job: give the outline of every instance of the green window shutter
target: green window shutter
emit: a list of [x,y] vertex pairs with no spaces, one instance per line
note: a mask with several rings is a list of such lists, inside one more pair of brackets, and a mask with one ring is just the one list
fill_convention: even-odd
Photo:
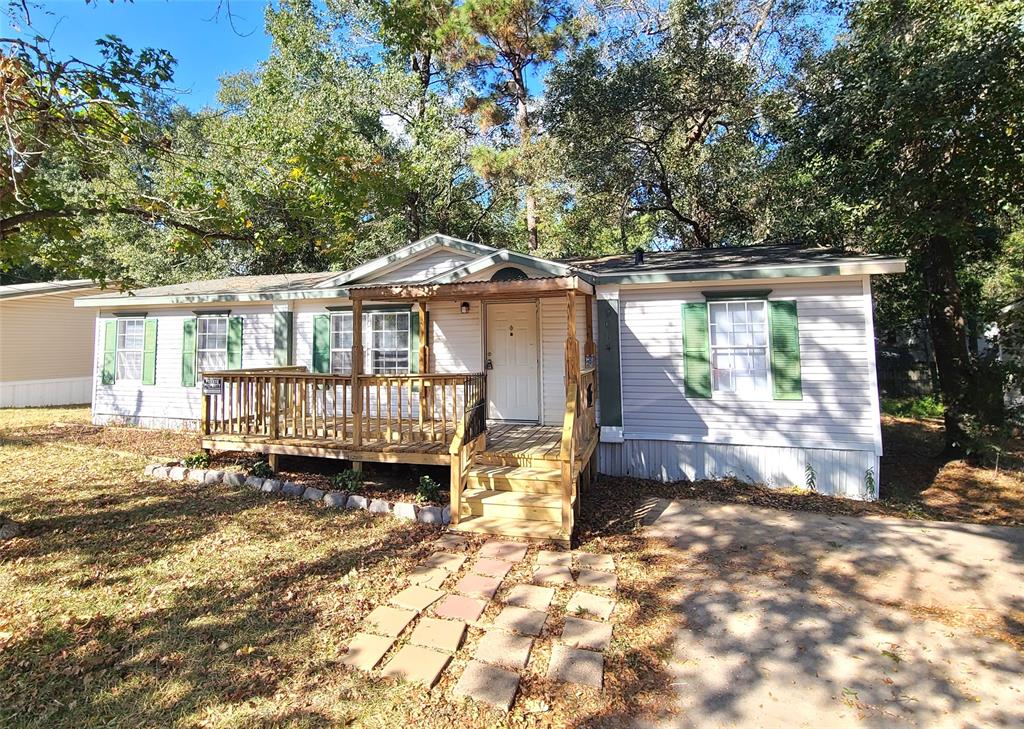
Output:
[[228,369],[242,369],[242,363],[243,323],[243,318],[239,316],[229,318],[227,348],[227,365]]
[[409,317],[409,325],[410,329],[409,336],[409,372],[416,375],[419,371],[419,343],[420,339],[419,324],[419,311],[412,311]]
[[685,395],[689,398],[712,398],[712,388],[707,305],[704,301],[682,304],[684,343],[684,375]]
[[144,325],[143,363],[142,368],[142,385],[155,385],[156,377],[157,323],[157,319],[145,319]]
[[313,325],[313,371],[317,373],[330,373],[330,344],[331,330],[330,315],[315,315]]
[[184,320],[183,329],[182,360],[182,386],[189,387],[195,386],[196,382],[196,321],[195,317]]
[[292,334],[293,318],[293,312],[277,311],[274,315],[274,358],[275,366],[284,367],[292,364],[293,356]]
[[773,397],[777,400],[802,400],[802,380],[797,305],[795,301],[769,301],[770,336],[770,355],[773,384]]
[[105,324],[103,358],[101,376],[101,382],[105,385],[109,385],[114,384],[116,376],[116,357],[117,325],[117,321],[107,321]]

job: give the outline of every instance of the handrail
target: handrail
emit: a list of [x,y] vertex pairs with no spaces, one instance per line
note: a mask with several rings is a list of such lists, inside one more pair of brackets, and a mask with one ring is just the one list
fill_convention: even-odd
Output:
[[472,467],[476,453],[486,449],[486,377],[482,374],[475,374],[466,378],[464,399],[465,409],[456,429],[449,451],[451,457],[450,468],[450,509],[452,526],[458,526],[461,515],[462,494],[468,484],[468,474]]
[[203,395],[201,428],[204,435],[232,435],[350,442],[357,451],[364,444],[376,449],[385,444],[428,441],[447,443],[466,414],[471,416],[467,423],[471,440],[485,429],[485,378],[484,374],[440,373],[350,376],[341,374],[311,373],[303,367],[205,372],[202,377],[216,382],[211,392]]

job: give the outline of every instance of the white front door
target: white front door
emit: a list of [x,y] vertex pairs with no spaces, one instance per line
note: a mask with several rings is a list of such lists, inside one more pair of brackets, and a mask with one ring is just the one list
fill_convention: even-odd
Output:
[[487,304],[487,344],[486,357],[487,391],[489,403],[488,414],[489,419],[506,420],[539,421],[537,309],[536,303],[511,303],[507,304]]

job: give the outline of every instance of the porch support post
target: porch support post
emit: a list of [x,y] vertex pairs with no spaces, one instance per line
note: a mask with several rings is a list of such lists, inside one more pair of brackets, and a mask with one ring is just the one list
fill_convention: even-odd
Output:
[[362,372],[363,362],[362,330],[362,300],[356,297],[353,301],[352,322],[352,337],[353,335],[351,359],[352,399],[353,427],[353,447],[358,448],[362,446],[363,417],[362,389],[359,381],[359,376]]
[[576,290],[569,290],[567,294],[566,303],[567,324],[566,353],[566,392],[568,397],[571,384],[578,383],[579,379],[580,366],[579,343],[577,338],[576,321]]
[[427,321],[427,306],[425,300],[418,300],[417,304],[419,323],[419,348],[418,355],[419,373],[423,374],[427,373],[429,365],[429,351]]
[[584,358],[587,369],[596,367],[597,360],[596,355],[596,344],[594,338],[593,299],[592,295],[584,295],[586,331],[586,337],[584,349]]
[[[429,367],[429,352],[427,318],[427,308],[425,300],[419,299],[417,303],[419,332],[418,371],[420,375],[427,374]],[[419,395],[419,424],[421,433],[425,433],[424,424],[431,416],[431,409],[428,404],[427,384],[421,380]]]

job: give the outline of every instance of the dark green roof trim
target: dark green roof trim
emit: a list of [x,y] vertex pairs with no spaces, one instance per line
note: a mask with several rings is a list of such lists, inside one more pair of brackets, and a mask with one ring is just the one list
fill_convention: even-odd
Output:
[[871,261],[864,264],[842,264],[806,266],[740,268],[736,269],[651,273],[601,274],[597,276],[597,284],[646,284],[684,282],[745,280],[792,278],[807,278],[848,275],[861,275],[873,273],[886,273],[886,270],[875,270],[876,266],[872,266]]
[[716,290],[700,291],[706,300],[710,301],[767,299],[773,289],[752,289],[732,290],[726,289],[724,290]]

